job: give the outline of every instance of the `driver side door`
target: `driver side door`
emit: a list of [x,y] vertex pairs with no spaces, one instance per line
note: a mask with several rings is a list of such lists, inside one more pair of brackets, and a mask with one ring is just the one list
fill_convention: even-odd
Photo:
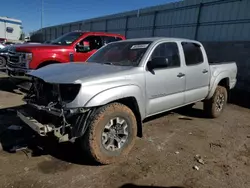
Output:
[[[88,36],[82,40],[76,45],[75,50],[74,58],[74,62],[84,62],[93,54],[100,48],[101,48],[103,44],[102,39],[100,36],[89,35],[91,36]],[[89,44],[89,49],[87,52],[86,50],[82,51],[77,47],[77,45],[82,46],[87,45],[85,44]]]
[[147,102],[146,112],[147,116],[149,116],[163,112],[182,105],[184,104],[185,79],[185,75],[183,72],[183,66],[182,68],[179,52],[179,47],[177,43],[173,42],[164,42],[157,45],[154,50],[147,65],[148,66],[150,62],[155,62],[161,59],[165,59],[166,63],[154,63],[156,64],[151,66],[154,68],[147,68],[146,73],[145,77],[146,81],[146,95],[148,103]]

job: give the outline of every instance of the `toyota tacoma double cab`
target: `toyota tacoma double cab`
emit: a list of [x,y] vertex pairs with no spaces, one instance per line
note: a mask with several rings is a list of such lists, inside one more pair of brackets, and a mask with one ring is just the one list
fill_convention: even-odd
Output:
[[60,63],[75,62],[83,62],[87,59],[101,47],[107,43],[126,39],[125,37],[119,34],[108,33],[104,32],[92,32],[74,31],[65,34],[54,40],[53,40],[46,44],[25,44],[12,46],[9,50],[8,56],[7,67],[8,76],[24,80],[30,80],[26,75],[30,70],[38,69],[42,67],[46,66],[50,64]]
[[82,148],[96,161],[102,164],[110,164],[118,161],[129,153],[135,142],[137,136],[142,137],[142,123],[145,118],[174,109],[192,104],[200,101],[204,101],[204,109],[209,117],[216,118],[222,113],[226,105],[230,89],[234,88],[236,83],[237,67],[235,62],[228,62],[210,65],[203,45],[199,41],[175,38],[147,38],[143,39],[132,39],[110,43],[100,49],[83,64],[53,64],[28,73],[32,78],[32,87],[29,92],[24,98],[26,105],[16,113],[21,119],[41,136],[53,135],[60,142],[68,141],[73,142],[77,140],[82,144]]

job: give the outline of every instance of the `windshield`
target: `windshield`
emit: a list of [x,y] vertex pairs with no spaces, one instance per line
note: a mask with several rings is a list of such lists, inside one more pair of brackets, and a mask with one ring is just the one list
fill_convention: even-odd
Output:
[[64,35],[63,35],[56,39],[51,41],[50,44],[63,45],[70,45],[80,37],[83,33],[81,32],[72,32],[68,33]]
[[101,63],[114,65],[123,66],[138,66],[140,62],[146,51],[151,43],[152,42],[146,41],[136,41],[132,42],[119,42],[111,43],[104,47],[99,50],[88,59],[87,62]]

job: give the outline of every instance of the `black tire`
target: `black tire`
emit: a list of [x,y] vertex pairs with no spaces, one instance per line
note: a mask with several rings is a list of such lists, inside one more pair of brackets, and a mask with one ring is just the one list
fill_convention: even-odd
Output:
[[220,116],[224,110],[225,107],[227,103],[228,97],[227,89],[225,87],[221,86],[217,86],[216,90],[215,90],[214,94],[211,99],[204,101],[204,109],[208,117],[212,118],[216,118]]
[[[101,164],[109,164],[121,161],[126,157],[134,145],[137,133],[137,126],[136,119],[134,114],[130,108],[122,104],[118,103],[112,103],[99,108],[89,120],[89,126],[87,131],[84,135],[82,139],[82,145],[84,150],[89,154],[90,158],[97,162]],[[118,147],[113,151],[109,150],[110,148],[104,148],[106,147],[104,142],[105,138],[102,134],[106,134],[105,128],[108,123],[113,122],[112,119],[116,119],[117,117],[125,121],[125,123],[120,124],[120,130],[126,130],[121,128],[124,124],[127,127],[126,132],[127,136],[126,137],[126,141],[122,141],[122,147],[118,149]],[[116,122],[112,127],[119,127],[119,122],[117,125],[117,119]],[[118,143],[113,137],[113,143]],[[106,139],[111,137],[106,136]],[[110,149],[114,149],[116,147],[113,147]]]
[[0,68],[4,68],[6,65],[6,59],[4,57],[0,56]]

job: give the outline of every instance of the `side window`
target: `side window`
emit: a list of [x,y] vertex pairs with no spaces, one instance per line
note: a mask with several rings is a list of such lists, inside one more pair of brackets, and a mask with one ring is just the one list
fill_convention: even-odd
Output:
[[[102,40],[100,36],[88,36],[79,43],[79,46],[84,47],[86,49],[88,49],[88,51],[97,50],[102,47]],[[86,52],[86,51],[87,50],[83,51]]]
[[104,45],[109,43],[112,42],[123,40],[119,37],[107,36],[105,36],[104,35],[103,40]]
[[[180,67],[180,63],[179,52],[178,48],[177,43],[171,42],[167,42],[169,43],[163,43],[157,46],[151,56],[151,60],[153,64],[157,64],[158,65],[153,65],[153,67],[158,68],[169,68]],[[160,61],[162,62],[159,62]]]
[[185,57],[186,65],[188,66],[190,65],[194,65],[202,63],[204,61],[203,59],[203,55],[199,45],[194,43],[184,42],[182,42],[182,45]]

